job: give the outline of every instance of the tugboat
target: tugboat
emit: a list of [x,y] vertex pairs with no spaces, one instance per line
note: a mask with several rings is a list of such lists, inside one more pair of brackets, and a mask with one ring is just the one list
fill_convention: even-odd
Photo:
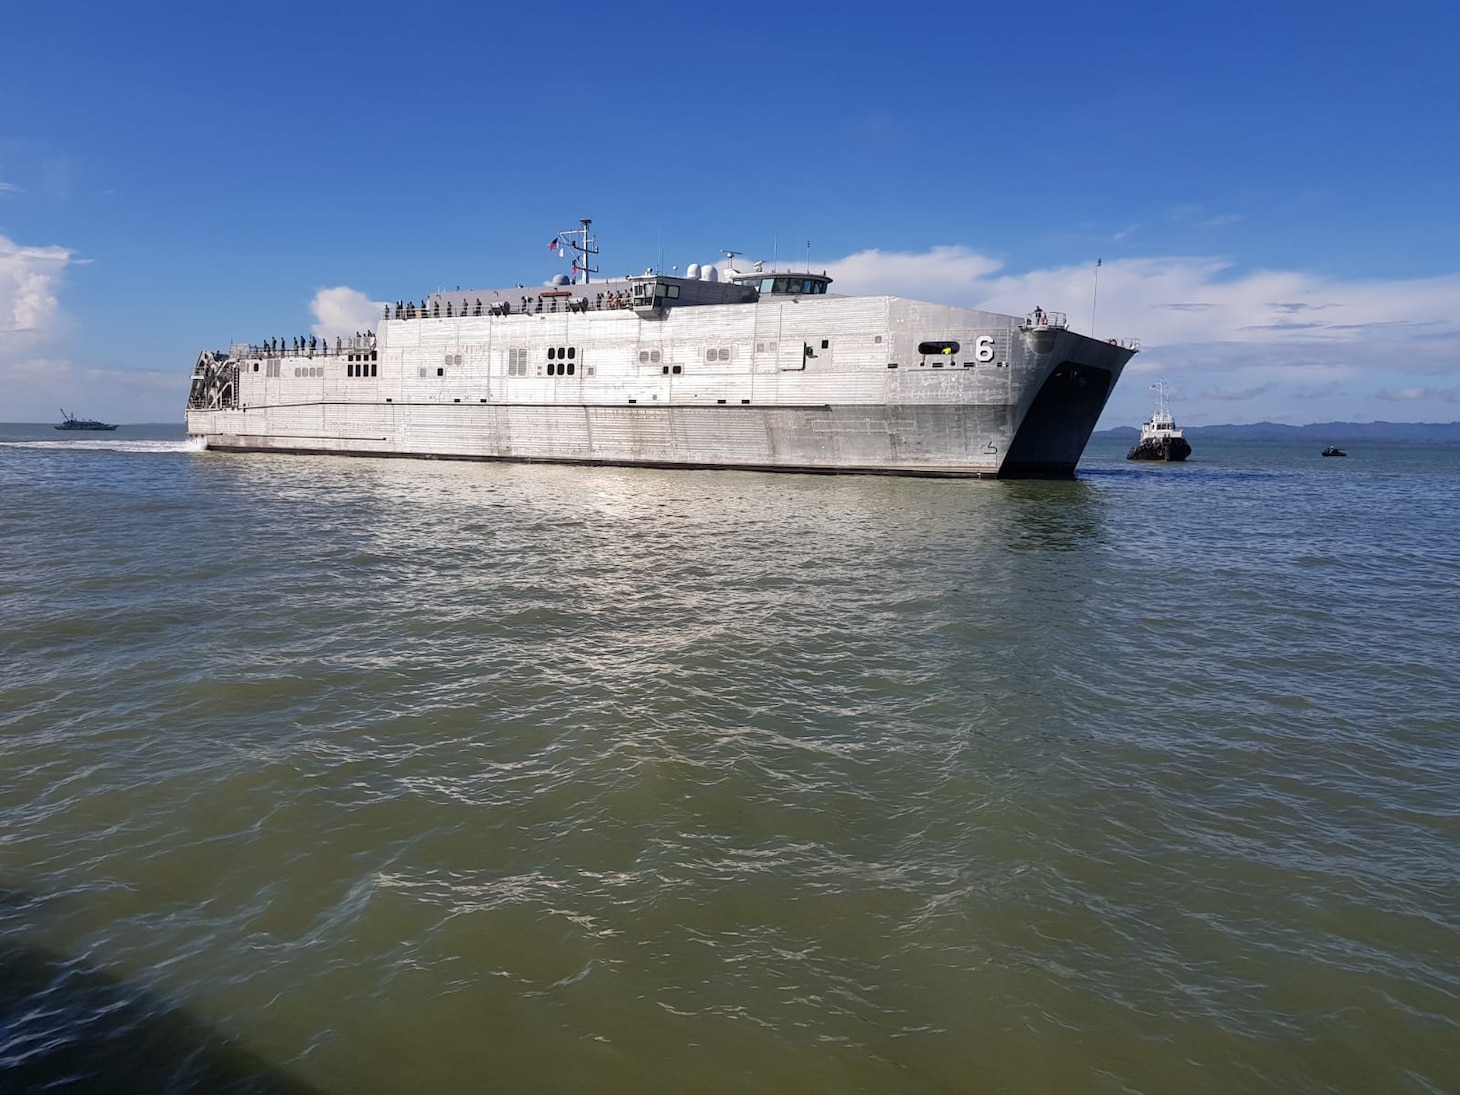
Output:
[[1321,455],[1324,457],[1346,457],[1347,453],[1332,444],[1323,449]]
[[1156,410],[1151,419],[1143,425],[1138,443],[1127,453],[1127,459],[1175,462],[1184,461],[1192,451],[1181,430],[1177,428],[1166,402],[1166,387],[1162,379],[1151,388],[1158,393]]
[[112,431],[118,429],[117,425],[103,423],[99,421],[80,419],[62,409],[63,423],[54,427],[56,430],[73,431]]

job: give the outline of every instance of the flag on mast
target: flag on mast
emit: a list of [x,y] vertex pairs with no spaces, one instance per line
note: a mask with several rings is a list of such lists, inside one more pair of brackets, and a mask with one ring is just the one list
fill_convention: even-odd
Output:
[[547,249],[551,252],[551,251],[559,249],[558,237],[554,236],[550,241]]

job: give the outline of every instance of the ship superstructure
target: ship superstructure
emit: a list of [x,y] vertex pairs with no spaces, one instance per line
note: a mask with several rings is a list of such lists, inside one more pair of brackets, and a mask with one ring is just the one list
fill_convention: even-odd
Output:
[[1063,315],[1037,309],[1022,317],[885,296],[836,295],[825,272],[765,270],[760,264],[688,266],[683,275],[658,272],[590,282],[597,249],[587,220],[557,240],[573,253],[573,279],[561,274],[545,287],[443,292],[386,306],[375,331],[329,342],[273,340],[202,353],[194,368],[186,424],[210,449],[685,467],[979,477],[1072,474],[1113,386],[1138,344],[1090,338],[1070,330]]

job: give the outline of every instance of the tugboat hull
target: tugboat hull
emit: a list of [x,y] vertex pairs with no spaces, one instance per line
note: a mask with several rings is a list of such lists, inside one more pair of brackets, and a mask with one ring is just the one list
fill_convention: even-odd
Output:
[[1127,459],[1134,460],[1177,462],[1185,461],[1192,452],[1190,444],[1181,436],[1156,439],[1148,439],[1139,443],[1128,452]]

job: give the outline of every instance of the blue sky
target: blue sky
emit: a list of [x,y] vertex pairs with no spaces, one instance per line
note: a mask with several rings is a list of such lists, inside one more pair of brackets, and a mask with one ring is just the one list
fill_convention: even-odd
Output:
[[1095,262],[1101,259],[1094,333],[1144,340],[1101,425],[1136,424],[1150,412],[1149,383],[1164,375],[1180,422],[1460,419],[1459,9],[1437,4],[1013,5],[369,5],[26,4],[5,0],[0,72],[0,421],[51,420],[61,406],[120,421],[179,421],[196,351],[245,339],[354,328],[364,301],[419,297],[439,287],[537,283],[561,269],[543,246],[553,233],[593,216],[607,274],[716,258],[721,248],[811,262],[837,276],[836,290],[898,293],[1022,314],[1038,304],[1090,330]]

